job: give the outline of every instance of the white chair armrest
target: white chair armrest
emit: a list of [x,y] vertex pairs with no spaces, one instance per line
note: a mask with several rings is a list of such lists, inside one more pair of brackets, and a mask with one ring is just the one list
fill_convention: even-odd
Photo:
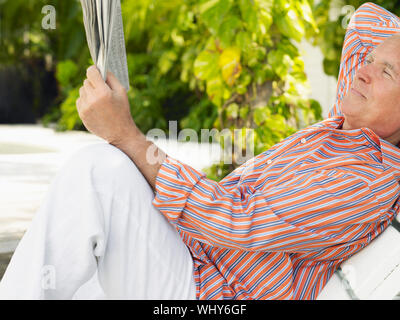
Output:
[[375,239],[365,248],[343,263],[340,268],[329,281],[318,297],[318,301],[327,299],[336,300],[344,299],[346,295],[351,299],[372,299],[376,300],[385,299],[395,299],[400,292],[400,232],[392,226],[389,226],[384,232]]

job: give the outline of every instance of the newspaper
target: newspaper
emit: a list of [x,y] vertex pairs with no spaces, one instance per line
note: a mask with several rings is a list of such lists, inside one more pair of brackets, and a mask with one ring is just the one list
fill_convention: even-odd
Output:
[[80,0],[83,12],[83,18],[87,41],[90,53],[93,61],[100,71],[104,80],[106,80],[107,71],[111,71],[118,79],[125,88],[129,91],[129,82],[126,52],[121,11],[121,5],[120,0]]

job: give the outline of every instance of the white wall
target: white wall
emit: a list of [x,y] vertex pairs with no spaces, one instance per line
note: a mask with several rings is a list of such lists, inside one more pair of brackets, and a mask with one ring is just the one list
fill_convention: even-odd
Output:
[[304,60],[305,66],[305,71],[307,75],[310,85],[311,89],[311,93],[310,97],[318,101],[321,105],[323,109],[323,117],[326,118],[330,109],[333,105],[335,101],[336,89],[337,81],[335,77],[326,75],[323,70],[323,57],[321,52],[319,48],[312,46],[309,42],[304,41],[300,44],[299,48]]

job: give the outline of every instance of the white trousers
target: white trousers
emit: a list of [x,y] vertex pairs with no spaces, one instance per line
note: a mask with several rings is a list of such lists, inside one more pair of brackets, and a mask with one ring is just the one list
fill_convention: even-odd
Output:
[[193,262],[188,249],[173,226],[169,222],[152,204],[154,194],[150,186],[132,161],[120,150],[106,143],[99,143],[85,148],[76,153],[59,172],[52,184],[44,202],[35,216],[30,226],[20,242],[0,283],[0,299],[178,299],[195,299],[195,286],[193,276]]

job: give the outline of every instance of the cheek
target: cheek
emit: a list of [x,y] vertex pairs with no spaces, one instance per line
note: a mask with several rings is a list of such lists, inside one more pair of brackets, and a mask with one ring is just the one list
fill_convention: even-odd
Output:
[[382,115],[382,118],[390,119],[394,120],[399,118],[400,114],[400,90],[395,89],[389,90],[385,90],[383,87],[382,90],[377,92],[374,98],[373,104],[375,109],[376,107]]
[[372,88],[372,96],[371,98],[377,103],[384,103],[388,104],[392,106],[400,103],[400,81],[399,84],[395,83],[391,80],[386,80],[384,81],[376,82],[376,83]]
[[[395,132],[399,130],[400,126],[400,111],[394,112],[394,110],[389,108],[382,108],[377,112],[373,112],[370,119],[371,127],[378,135],[382,137],[386,137],[391,135]],[[379,108],[379,105],[374,107]]]
[[394,86],[391,82],[385,81],[386,82],[376,82],[369,94],[367,102],[369,112],[374,113],[382,119],[388,119],[388,120],[392,117],[397,115],[400,111],[400,85]]

